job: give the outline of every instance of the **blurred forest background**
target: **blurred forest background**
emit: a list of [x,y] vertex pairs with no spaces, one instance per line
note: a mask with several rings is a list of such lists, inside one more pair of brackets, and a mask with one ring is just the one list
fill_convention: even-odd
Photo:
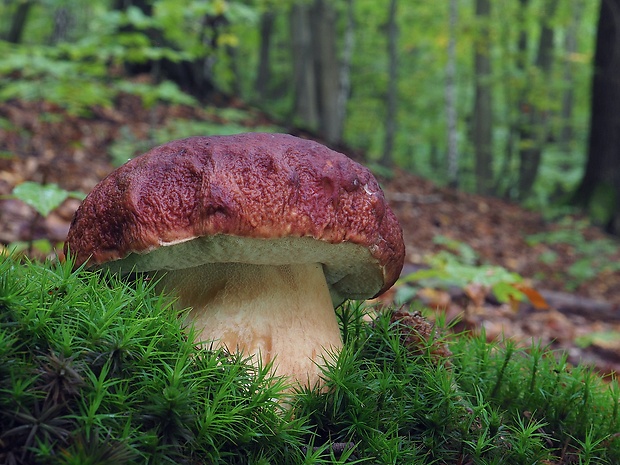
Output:
[[[620,2],[611,0],[454,0],[427,2],[356,0],[271,1],[177,0],[13,0],[0,3],[0,100],[48,101],[72,114],[87,115],[95,107],[112,107],[120,93],[139,95],[147,108],[164,101],[205,107],[239,100],[262,110],[281,125],[301,127],[334,146],[344,144],[362,152],[375,171],[386,175],[395,166],[440,183],[516,201],[551,214],[566,213],[570,205],[586,207],[594,220],[617,233],[618,187],[609,167],[620,165],[619,125],[601,127],[615,155],[592,153],[590,134],[593,101],[592,86],[597,33],[606,34],[601,65],[620,73],[617,24],[612,23]],[[611,106],[619,91],[608,88],[603,94]],[[217,132],[237,130],[232,123]],[[585,177],[589,156],[593,165]],[[619,86],[606,80],[603,86]],[[133,134],[122,134],[130,142]]]

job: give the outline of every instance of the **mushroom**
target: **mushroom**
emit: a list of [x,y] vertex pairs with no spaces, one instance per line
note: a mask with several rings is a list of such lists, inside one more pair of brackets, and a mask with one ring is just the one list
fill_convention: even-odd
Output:
[[283,134],[249,133],[230,136],[192,137],[166,143],[124,164],[99,183],[77,209],[64,246],[78,267],[86,262],[89,268],[105,268],[118,273],[142,272],[157,279],[157,287],[175,296],[174,308],[187,310],[188,324],[194,324],[199,343],[212,343],[272,363],[276,374],[290,377],[290,381],[311,387],[320,382],[319,362],[338,353],[342,345],[335,308],[345,300],[373,298],[390,288],[399,276],[405,258],[402,230],[371,171],[343,155],[315,142]]

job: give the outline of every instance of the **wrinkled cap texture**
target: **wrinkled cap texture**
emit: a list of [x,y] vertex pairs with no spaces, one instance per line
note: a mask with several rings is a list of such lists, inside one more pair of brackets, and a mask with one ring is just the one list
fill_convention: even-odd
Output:
[[110,174],[96,186],[77,210],[68,234],[66,247],[78,266],[86,262],[88,267],[103,266],[122,273],[193,267],[212,262],[235,262],[259,264],[321,263],[331,291],[341,298],[371,298],[388,289],[398,277],[403,265],[404,247],[401,228],[374,176],[366,168],[343,155],[315,142],[283,134],[248,133],[230,136],[193,137],[166,143],[130,161]]

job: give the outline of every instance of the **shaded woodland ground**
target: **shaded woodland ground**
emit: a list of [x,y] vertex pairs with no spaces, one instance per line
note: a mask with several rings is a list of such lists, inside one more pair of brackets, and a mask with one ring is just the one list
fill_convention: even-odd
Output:
[[[444,248],[433,240],[439,235],[467,244],[477,252],[481,263],[500,265],[523,276],[527,284],[545,298],[549,308],[536,308],[524,302],[517,306],[498,302],[487,290],[478,288],[422,289],[416,300],[446,312],[449,318],[460,318],[458,329],[485,329],[489,338],[505,336],[525,340],[535,338],[556,348],[568,350],[572,362],[583,360],[593,364],[604,374],[620,370],[620,271],[603,264],[620,262],[619,248],[600,250],[606,256],[590,257],[592,273],[582,273],[578,279],[570,269],[583,258],[581,249],[567,242],[527,243],[528,235],[563,231],[569,236],[583,234],[583,243],[592,244],[609,239],[597,228],[585,226],[578,230],[579,218],[567,225],[545,221],[541,215],[498,199],[474,195],[438,186],[411,173],[397,172],[389,179],[381,179],[384,190],[403,226],[407,250],[407,259],[403,275],[424,266],[425,256]],[[65,189],[87,192],[113,168],[109,154],[111,145],[129,133],[143,147],[148,147],[152,128],[163,126],[172,119],[211,120],[215,123],[227,123],[214,112],[179,106],[160,106],[147,110],[136,97],[122,97],[115,108],[98,108],[86,117],[71,116],[51,105],[41,102],[13,102],[0,104],[0,195],[8,195],[14,186],[26,180],[58,184]],[[0,199],[0,245],[44,237],[55,244],[63,241],[79,201],[70,198],[47,218],[38,218],[32,209],[17,199]],[[264,114],[250,110],[244,123],[249,131],[272,124]],[[342,147],[336,148],[363,163],[363,154]],[[282,131],[310,137],[297,129],[283,127]],[[396,289],[380,299],[387,303],[395,296]],[[128,153],[128,158],[138,154]]]

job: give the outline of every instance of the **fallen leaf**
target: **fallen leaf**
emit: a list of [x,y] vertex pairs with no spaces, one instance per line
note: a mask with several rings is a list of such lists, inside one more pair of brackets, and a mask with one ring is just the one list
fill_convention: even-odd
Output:
[[529,286],[522,283],[513,283],[512,286],[521,292],[525,295],[536,310],[546,310],[550,308],[550,307],[542,295],[537,291],[533,288]]

